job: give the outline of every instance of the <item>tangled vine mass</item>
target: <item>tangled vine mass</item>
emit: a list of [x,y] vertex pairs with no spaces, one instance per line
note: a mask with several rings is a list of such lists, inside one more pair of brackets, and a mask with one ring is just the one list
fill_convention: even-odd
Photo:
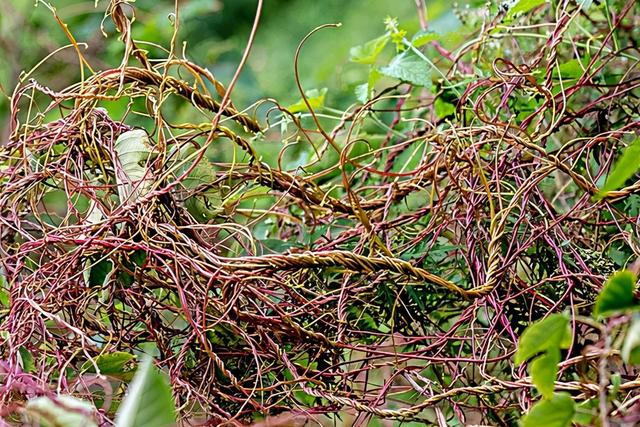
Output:
[[[610,2],[611,14],[590,12],[574,1],[553,1],[509,22],[504,14],[465,17],[483,21],[452,51],[434,41],[434,90],[397,81],[339,114],[320,114],[308,101],[297,75],[306,110],[294,114],[271,98],[242,109],[231,102],[233,82],[226,89],[207,69],[168,50],[165,58],[149,57],[131,36],[134,9],[127,2],[112,0],[107,10],[126,48],[122,66],[98,72],[83,62],[88,75],[68,88],[57,90],[26,76],[11,95],[10,138],[0,145],[0,267],[10,293],[10,308],[0,314],[0,416],[12,417],[30,397],[68,393],[95,403],[106,421],[123,396],[129,378],[100,373],[95,360],[109,353],[150,354],[169,376],[181,418],[246,424],[260,414],[294,413],[309,417],[340,412],[366,421],[372,417],[429,422],[439,419],[473,423],[510,423],[530,407],[534,397],[530,377],[512,362],[519,335],[527,324],[552,312],[587,313],[608,275],[639,256],[639,182],[597,198],[598,184],[618,155],[638,134],[640,11],[637,1]],[[556,388],[584,398],[598,394],[598,380],[582,375],[587,365],[596,368],[604,340],[591,325],[573,320],[574,342],[564,355]],[[625,398],[610,416],[621,420],[638,419],[630,402],[638,399],[638,372],[625,366],[619,387]],[[119,118],[110,113],[109,105],[124,100],[128,108]],[[173,113],[187,108],[196,119],[183,123]]]

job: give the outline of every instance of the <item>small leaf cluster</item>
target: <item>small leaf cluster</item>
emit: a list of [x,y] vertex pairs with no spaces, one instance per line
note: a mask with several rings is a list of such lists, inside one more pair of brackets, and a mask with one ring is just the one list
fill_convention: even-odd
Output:
[[[400,28],[397,19],[388,17],[385,21],[386,32],[381,36],[371,40],[361,45],[355,46],[350,50],[350,58],[352,62],[369,65],[368,81],[356,87],[355,92],[359,101],[365,103],[373,97],[376,83],[385,76],[398,81],[409,83],[417,87],[431,87],[431,76],[434,65],[423,53],[419,48],[437,40],[441,37],[435,32],[422,30],[415,33],[411,39],[407,39],[407,31]],[[385,65],[377,65],[380,56],[390,41],[395,47],[396,55]]]
[[[577,411],[576,404],[568,393],[554,393],[561,355],[561,349],[569,348],[572,340],[569,317],[563,313],[556,313],[531,325],[525,330],[520,338],[515,358],[516,365],[520,365],[528,361],[528,368],[533,383],[543,399],[534,405],[521,422],[523,427],[545,426],[562,427],[570,426]],[[603,320],[609,317],[640,311],[640,305],[635,296],[637,277],[631,271],[623,270],[611,276],[596,299],[593,315],[597,319]],[[640,316],[634,315],[621,350],[622,359],[626,363],[634,365],[640,364]]]

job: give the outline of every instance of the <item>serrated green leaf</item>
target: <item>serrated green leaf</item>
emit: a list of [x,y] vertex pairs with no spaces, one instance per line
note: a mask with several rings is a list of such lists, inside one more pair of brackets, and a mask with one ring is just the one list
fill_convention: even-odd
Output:
[[615,163],[606,179],[604,186],[600,190],[595,199],[603,198],[608,192],[617,190],[624,186],[625,182],[636,174],[640,169],[640,138],[638,138],[625,149],[620,157]]
[[633,318],[626,335],[621,351],[621,355],[625,363],[636,365],[640,365],[640,316],[636,314]]
[[416,86],[431,86],[431,66],[424,59],[419,57],[414,51],[410,49],[395,56],[388,65],[379,69],[380,73],[412,84]]
[[534,359],[529,369],[532,379],[532,381],[536,388],[545,399],[551,399],[553,396],[555,382],[558,370],[558,366],[561,356],[558,348],[550,349],[544,354]]
[[129,388],[126,396],[118,410],[115,423],[116,427],[164,427],[176,425],[176,412],[169,382],[165,374],[158,370],[153,364],[153,359],[148,355],[141,364]]
[[634,292],[637,279],[633,273],[627,270],[623,270],[616,273],[610,277],[596,299],[593,316],[600,317],[607,317],[624,311],[638,308],[638,304],[634,301]]
[[520,0],[510,9],[507,15],[508,17],[512,17],[518,13],[524,13],[530,11],[530,10],[543,4],[547,1],[545,0]]
[[388,42],[390,38],[389,33],[374,39],[361,45],[355,46],[350,49],[350,54],[349,59],[353,62],[365,64],[373,64]]
[[575,405],[573,400],[567,393],[554,394],[551,399],[544,399],[536,403],[526,415],[521,419],[521,427],[569,427],[575,412]]
[[68,395],[62,395],[56,397],[55,401],[48,397],[43,396],[31,399],[27,403],[25,407],[25,414],[27,418],[41,427],[98,427],[93,416],[95,412],[95,408],[89,403]]
[[[321,89],[313,89],[305,92],[306,97],[309,104],[313,110],[316,110],[324,107],[325,97],[328,90],[326,87]],[[291,113],[303,112],[309,110],[306,104],[302,98],[294,104],[292,104],[285,108]]]
[[557,313],[551,315],[546,318],[527,327],[520,338],[515,358],[516,364],[520,364],[537,354],[552,349],[558,349],[561,343],[566,342],[566,336],[569,320],[566,315]]
[[417,48],[422,46],[433,41],[439,40],[440,34],[433,31],[420,30],[420,31],[416,33],[413,37],[411,41],[412,45]]

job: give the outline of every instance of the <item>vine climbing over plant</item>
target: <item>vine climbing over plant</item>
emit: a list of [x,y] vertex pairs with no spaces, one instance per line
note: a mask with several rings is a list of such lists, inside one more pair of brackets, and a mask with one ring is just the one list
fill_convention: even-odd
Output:
[[96,4],[106,8],[102,31],[121,42],[119,65],[92,64],[68,23],[50,3],[39,1],[70,42],[37,66],[72,51],[80,64],[77,82],[61,89],[32,70],[25,72],[11,94],[9,135],[0,147],[0,417],[11,425],[20,422],[135,426],[193,422],[214,425],[246,425],[276,422],[372,425],[379,420],[444,425],[584,425],[638,422],[637,260],[640,255],[639,132],[639,4],[633,0],[496,2],[455,10],[463,26],[449,33],[434,30],[424,1],[417,1],[416,23],[380,17],[380,34],[370,41],[359,40],[344,59],[348,92],[334,87],[310,87],[299,63],[309,60],[305,43],[344,29],[334,24],[321,25],[302,39],[290,64],[300,100],[262,99],[251,105],[236,105],[236,90],[259,33],[263,3],[259,0],[247,42],[229,79],[220,79],[180,44],[182,1],[163,22],[173,30],[163,45],[133,37],[142,20],[133,1],[112,0]]

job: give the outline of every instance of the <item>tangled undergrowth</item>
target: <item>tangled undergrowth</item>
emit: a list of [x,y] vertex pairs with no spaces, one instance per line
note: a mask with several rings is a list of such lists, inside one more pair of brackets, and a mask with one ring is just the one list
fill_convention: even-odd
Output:
[[[66,27],[87,77],[62,91],[25,76],[11,98],[11,138],[0,147],[0,263],[10,294],[10,307],[1,313],[0,415],[11,421],[30,397],[69,393],[96,403],[104,423],[114,412],[133,371],[100,372],[99,359],[109,354],[151,352],[170,377],[182,420],[206,419],[210,424],[249,422],[259,416],[289,412],[310,417],[338,412],[363,426],[373,417],[438,423],[512,424],[535,398],[529,376],[512,362],[519,334],[530,321],[564,310],[572,315],[573,343],[563,356],[556,388],[583,399],[597,395],[602,386],[596,375],[605,337],[582,319],[608,274],[638,257],[639,182],[596,198],[598,188],[621,149],[634,140],[640,127],[638,100],[640,93],[640,10],[637,2],[552,1],[519,16],[497,6],[461,16],[478,24],[458,48],[448,51],[434,38],[420,49],[398,43],[398,50],[434,53],[433,88],[397,81],[343,112],[316,110],[302,89],[304,110],[294,114],[272,99],[242,110],[230,101],[235,80],[226,88],[206,69],[178,54],[173,44],[163,57],[150,57],[131,36],[133,8],[125,1],[112,0],[107,11],[126,47],[121,67],[94,72]],[[611,419],[637,421],[638,370],[618,365],[621,378]],[[124,100],[126,112],[114,118],[109,107]],[[181,123],[186,108],[194,119]],[[178,33],[178,10],[172,20]]]

